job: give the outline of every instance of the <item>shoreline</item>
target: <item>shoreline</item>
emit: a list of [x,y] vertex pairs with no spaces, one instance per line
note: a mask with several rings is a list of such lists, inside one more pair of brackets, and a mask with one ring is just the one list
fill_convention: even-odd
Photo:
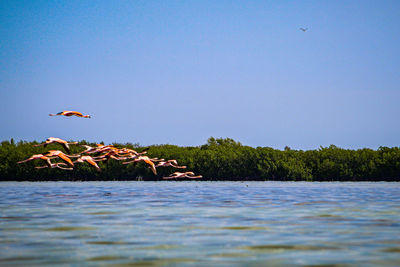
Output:
[[[221,138],[217,139],[210,137],[205,145],[193,147],[182,147],[174,145],[155,145],[144,147],[130,143],[112,145],[118,148],[127,148],[139,151],[147,151],[149,158],[174,159],[182,166],[187,166],[186,171],[191,171],[198,175],[202,175],[204,181],[316,181],[320,182],[341,181],[354,182],[363,181],[367,182],[376,181],[400,182],[400,147],[384,147],[374,150],[368,148],[353,150],[340,148],[333,145],[315,150],[293,150],[287,147],[283,150],[274,149],[269,147],[253,147],[245,146],[229,138]],[[44,163],[36,160],[21,164],[16,163],[30,157],[34,154],[41,154],[51,150],[58,150],[62,149],[58,144],[51,144],[46,147],[37,147],[37,142],[15,141],[11,140],[0,142],[0,181],[131,181],[141,180],[150,181],[160,181],[179,170],[172,167],[158,167],[156,175],[142,162],[135,164],[122,164],[122,161],[112,159],[98,163],[100,171],[85,163],[76,163],[72,170],[63,170],[55,168],[35,169]],[[96,143],[89,143],[83,140],[79,144],[71,146],[70,155],[82,153],[83,149],[80,145],[96,146]],[[54,159],[53,164],[62,161]]]

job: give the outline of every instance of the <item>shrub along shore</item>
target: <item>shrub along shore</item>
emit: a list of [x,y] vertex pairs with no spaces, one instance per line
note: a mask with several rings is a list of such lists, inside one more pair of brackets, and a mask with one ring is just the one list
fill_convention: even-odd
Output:
[[[400,147],[381,147],[376,150],[366,148],[357,150],[343,149],[333,145],[313,150],[293,150],[287,147],[283,150],[274,149],[269,147],[253,147],[245,146],[229,138],[217,138],[210,137],[205,145],[190,147],[182,147],[174,145],[155,145],[149,146],[148,155],[153,158],[176,159],[180,165],[186,165],[188,170],[204,176],[201,180],[228,181],[243,181],[247,180],[262,181],[266,180],[289,181],[400,181]],[[43,147],[32,147],[39,142],[30,142],[22,141],[16,142],[12,139],[8,141],[2,141],[0,147],[0,181],[39,181],[62,180],[78,181],[107,180],[162,180],[162,176],[167,176],[176,171],[183,171],[168,167],[157,167],[157,176],[152,173],[145,163],[123,165],[122,162],[111,159],[106,162],[97,163],[103,171],[99,172],[88,164],[76,163],[73,171],[57,169],[35,169],[35,166],[44,165],[39,159],[23,164],[17,164],[18,161],[29,158],[31,155],[43,153],[51,149],[63,150],[61,146],[54,144]],[[122,144],[113,143],[113,145],[120,148],[125,147],[133,149],[139,152],[146,148],[132,143]],[[85,149],[77,145],[71,145],[71,154],[79,153]],[[78,144],[96,145],[81,140]]]

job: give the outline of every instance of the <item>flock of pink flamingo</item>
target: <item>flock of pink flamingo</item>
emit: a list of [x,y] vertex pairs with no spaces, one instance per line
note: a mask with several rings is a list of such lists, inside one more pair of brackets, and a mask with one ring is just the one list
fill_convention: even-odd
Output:
[[[99,171],[101,170],[97,163],[100,161],[107,161],[111,159],[121,161],[123,161],[122,164],[135,164],[142,161],[146,163],[155,175],[157,175],[157,167],[171,167],[179,169],[185,169],[187,166],[179,166],[178,162],[174,159],[169,160],[154,158],[149,158],[147,155],[147,148],[140,153],[132,149],[126,148],[117,148],[112,145],[108,145],[98,144],[94,147],[87,145],[79,145],[86,150],[76,154],[70,155],[70,149],[69,145],[74,144],[75,146],[79,142],[68,142],[59,138],[51,137],[42,143],[33,146],[46,146],[53,143],[60,144],[68,154],[66,154],[59,150],[50,150],[43,154],[36,154],[27,159],[17,162],[19,164],[38,159],[44,161],[45,165],[34,167],[38,169],[47,168],[57,168],[65,170],[73,170],[75,163],[88,163]],[[175,172],[170,175],[162,178],[166,179],[186,178],[193,179],[202,178],[201,174],[196,176],[193,172]],[[83,115],[82,113],[75,111],[64,111],[54,114],[49,114],[49,116],[75,116],[85,118],[91,118],[91,115]],[[62,162],[52,162],[51,159],[58,159]]]

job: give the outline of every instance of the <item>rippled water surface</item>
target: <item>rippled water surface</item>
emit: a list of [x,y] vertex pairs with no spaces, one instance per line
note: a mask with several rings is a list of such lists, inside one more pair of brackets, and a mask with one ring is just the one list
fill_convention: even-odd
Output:
[[255,182],[165,182],[57,182],[23,183],[7,182],[0,183],[0,265],[13,265],[136,266],[305,266],[313,265],[324,266],[400,266],[400,183],[333,183]]

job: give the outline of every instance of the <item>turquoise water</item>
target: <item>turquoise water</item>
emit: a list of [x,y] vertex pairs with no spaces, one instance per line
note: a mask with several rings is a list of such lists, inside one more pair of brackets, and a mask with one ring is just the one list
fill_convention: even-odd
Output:
[[166,181],[162,182],[4,182],[0,184],[0,265],[7,266],[11,265],[116,266],[307,266],[313,265],[326,266],[340,265],[347,266],[400,266],[400,183],[317,183],[295,182],[204,182],[200,181],[182,182]]

